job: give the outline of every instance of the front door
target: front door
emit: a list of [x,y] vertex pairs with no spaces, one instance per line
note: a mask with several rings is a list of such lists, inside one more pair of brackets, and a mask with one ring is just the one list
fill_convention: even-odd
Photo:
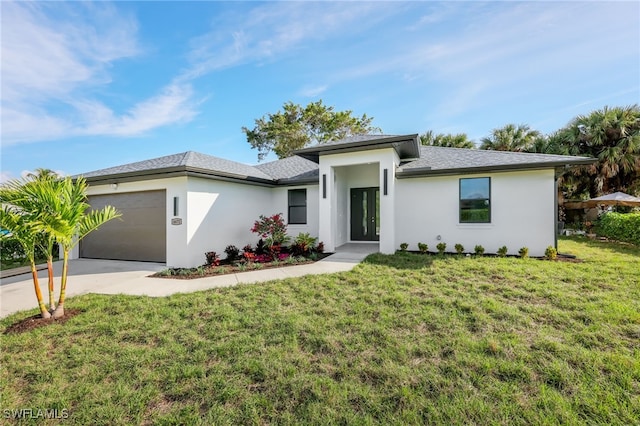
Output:
[[380,197],[379,188],[375,187],[371,188],[351,188],[351,241],[379,241],[379,227]]

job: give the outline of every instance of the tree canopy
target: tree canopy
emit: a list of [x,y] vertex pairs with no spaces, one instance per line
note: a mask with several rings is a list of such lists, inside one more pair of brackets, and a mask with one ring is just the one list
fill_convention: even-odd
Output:
[[571,198],[590,198],[618,191],[640,194],[640,107],[636,105],[622,107],[608,107],[575,117],[568,125],[548,137],[544,149],[548,152],[560,154],[589,156],[599,160],[594,164],[572,169],[563,176],[567,190],[567,195]]
[[534,145],[536,140],[542,136],[538,131],[531,129],[528,125],[524,124],[517,125],[513,124],[508,124],[501,128],[494,129],[488,137],[482,138],[480,149],[502,151],[523,152],[527,151]]
[[351,110],[343,111],[335,111],[333,106],[325,106],[320,99],[303,107],[290,101],[285,103],[282,111],[267,115],[255,120],[255,125],[253,129],[242,127],[242,131],[246,134],[247,140],[251,147],[258,150],[258,159],[262,160],[272,151],[280,158],[290,157],[294,151],[316,143],[320,144],[342,139],[353,135],[381,133],[381,129],[371,125],[373,118],[364,114],[360,117],[354,117]]
[[419,138],[422,145],[458,148],[466,148],[471,149],[476,147],[473,141],[468,139],[468,137],[465,133],[453,134],[446,134],[442,133],[436,134],[431,130],[421,134]]

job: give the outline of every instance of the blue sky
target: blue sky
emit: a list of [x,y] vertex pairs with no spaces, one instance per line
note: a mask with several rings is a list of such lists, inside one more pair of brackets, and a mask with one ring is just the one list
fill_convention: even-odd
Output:
[[373,123],[388,134],[465,132],[476,141],[507,123],[525,123],[545,134],[560,128],[576,115],[604,107],[640,103],[640,3],[634,2],[232,2],[1,2],[1,90],[2,181],[40,167],[73,174],[190,150],[252,164],[257,163],[257,151],[251,150],[241,130],[266,113],[278,111],[287,100],[303,105],[321,98],[326,105],[375,117]]

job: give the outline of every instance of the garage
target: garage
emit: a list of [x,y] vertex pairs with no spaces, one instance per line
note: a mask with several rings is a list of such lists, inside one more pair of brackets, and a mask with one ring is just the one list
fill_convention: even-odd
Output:
[[141,261],[166,262],[166,191],[162,190],[88,196],[88,201],[93,209],[100,209],[107,205],[111,205],[121,212],[121,218],[110,221],[101,226],[98,230],[92,232],[83,239],[80,244],[80,257],[86,258]]

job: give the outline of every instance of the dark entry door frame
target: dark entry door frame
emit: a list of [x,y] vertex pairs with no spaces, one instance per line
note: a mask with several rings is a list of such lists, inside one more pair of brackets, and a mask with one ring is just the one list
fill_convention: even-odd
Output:
[[379,221],[380,213],[380,192],[379,187],[370,187],[366,188],[351,188],[351,219],[350,223],[351,233],[351,241],[379,241],[379,233],[380,225]]

